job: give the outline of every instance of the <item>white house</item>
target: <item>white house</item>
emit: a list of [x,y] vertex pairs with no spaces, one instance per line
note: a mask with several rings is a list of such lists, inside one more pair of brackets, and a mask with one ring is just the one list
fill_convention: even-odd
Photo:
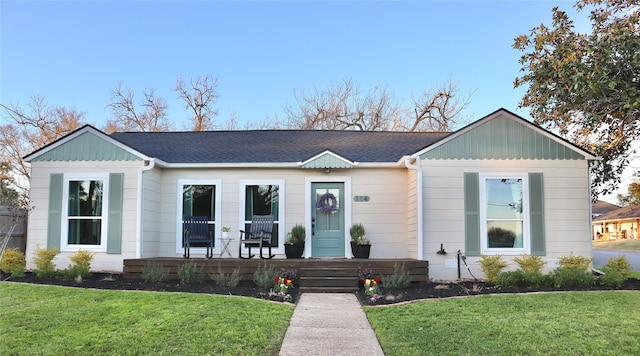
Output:
[[[67,267],[69,255],[79,249],[95,251],[94,270],[122,271],[124,258],[182,257],[182,215],[206,215],[217,238],[225,225],[236,231],[246,228],[253,214],[269,213],[275,216],[274,252],[282,259],[287,232],[295,224],[304,224],[307,234],[305,257],[351,257],[349,227],[354,223],[362,223],[372,244],[371,258],[409,258],[429,261],[431,279],[456,279],[458,250],[476,276],[482,276],[477,261],[480,254],[501,254],[507,259],[524,254],[542,255],[552,269],[557,258],[570,253],[591,257],[591,232],[589,163],[597,157],[506,110],[501,109],[453,133],[332,131],[285,131],[139,132],[106,134],[88,125],[24,158],[31,164],[31,204],[35,207],[28,224],[27,268],[34,268],[33,253],[36,246],[59,246],[58,266]],[[318,203],[317,199],[328,192],[336,199],[327,201]],[[220,243],[216,238],[215,251],[220,253]]]

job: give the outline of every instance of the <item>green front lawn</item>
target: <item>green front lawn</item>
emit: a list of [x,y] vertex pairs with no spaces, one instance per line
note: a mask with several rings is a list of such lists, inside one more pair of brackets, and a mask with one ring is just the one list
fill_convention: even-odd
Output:
[[640,239],[626,239],[624,240],[594,240],[592,244],[593,248],[614,249],[628,250],[635,251],[640,251]]
[[611,354],[624,355],[640,355],[640,291],[607,291],[603,292],[577,292],[550,294],[502,295],[454,299],[425,301],[401,306],[364,308],[386,355],[521,355],[528,354],[577,355]]
[[250,298],[200,294],[96,290],[67,288],[30,284],[0,283],[0,355],[109,354],[187,355],[191,354],[232,355],[277,355],[294,307]]

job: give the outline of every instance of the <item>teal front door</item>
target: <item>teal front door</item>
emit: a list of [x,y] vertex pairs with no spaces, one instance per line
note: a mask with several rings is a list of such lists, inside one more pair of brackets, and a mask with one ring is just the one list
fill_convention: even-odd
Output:
[[344,204],[344,183],[313,183],[311,187],[312,200],[312,257],[345,257],[345,230],[344,223],[345,219]]

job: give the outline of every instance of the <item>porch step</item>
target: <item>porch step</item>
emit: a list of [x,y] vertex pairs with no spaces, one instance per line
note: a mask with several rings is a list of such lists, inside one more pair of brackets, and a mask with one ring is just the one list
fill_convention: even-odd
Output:
[[302,293],[352,293],[356,292],[359,288],[341,287],[300,287],[299,290]]
[[325,293],[338,292],[351,293],[357,291],[359,287],[357,273],[357,269],[348,265],[343,267],[304,267],[300,269],[299,279],[300,289],[301,292],[308,292]]
[[347,267],[331,267],[327,268],[323,267],[312,267],[314,268],[306,267],[302,267],[301,270],[305,277],[357,277],[357,268]]

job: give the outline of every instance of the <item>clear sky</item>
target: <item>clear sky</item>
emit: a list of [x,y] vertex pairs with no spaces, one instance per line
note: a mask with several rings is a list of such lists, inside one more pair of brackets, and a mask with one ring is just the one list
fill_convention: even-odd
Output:
[[315,86],[322,89],[349,76],[364,92],[380,84],[408,104],[412,95],[452,80],[459,82],[462,94],[476,90],[465,116],[475,120],[503,107],[529,119],[528,108],[518,109],[518,103],[525,90],[513,88],[513,80],[519,73],[519,52],[512,48],[514,38],[543,23],[550,24],[552,6],[558,6],[569,13],[579,29],[588,30],[588,13],[574,11],[574,1],[417,1],[403,2],[333,1],[232,2],[220,1],[173,2],[165,1],[99,1],[39,2],[2,0],[0,4],[0,103],[17,104],[26,108],[32,95],[43,95],[50,105],[72,107],[85,113],[89,123],[101,129],[112,114],[107,107],[113,90],[121,83],[131,88],[137,98],[141,98],[145,88],[153,88],[168,101],[170,118],[178,129],[184,129],[188,114],[172,89],[178,76],[189,78],[209,74],[218,78],[217,123],[224,123],[233,112],[241,123],[286,116],[282,107],[295,104],[294,90],[309,90]]

